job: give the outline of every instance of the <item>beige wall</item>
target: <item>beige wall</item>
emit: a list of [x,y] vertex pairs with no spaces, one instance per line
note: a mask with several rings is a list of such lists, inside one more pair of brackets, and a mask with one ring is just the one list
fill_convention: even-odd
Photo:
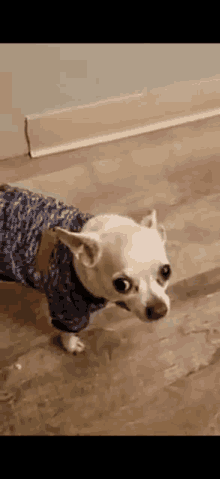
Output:
[[24,129],[24,117],[29,114],[85,104],[103,99],[141,91],[145,88],[149,91],[158,87],[163,87],[175,82],[208,78],[220,73],[220,44],[0,44],[0,159],[23,154],[28,152]]

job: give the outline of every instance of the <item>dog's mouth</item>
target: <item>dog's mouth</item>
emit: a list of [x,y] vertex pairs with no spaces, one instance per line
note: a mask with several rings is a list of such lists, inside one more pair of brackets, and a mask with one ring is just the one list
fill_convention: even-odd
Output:
[[125,309],[130,312],[130,310],[127,305],[123,302],[118,301],[115,303],[118,307],[119,306],[124,309]]

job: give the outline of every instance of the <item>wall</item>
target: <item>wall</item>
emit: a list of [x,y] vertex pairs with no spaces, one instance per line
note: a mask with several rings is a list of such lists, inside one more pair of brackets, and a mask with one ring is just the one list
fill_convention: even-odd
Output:
[[24,126],[24,119],[26,115],[37,113],[43,113],[49,110],[75,106],[117,96],[139,92],[166,86],[176,82],[208,78],[220,73],[220,44],[215,44],[0,44],[0,159],[28,153],[28,146],[25,135]]

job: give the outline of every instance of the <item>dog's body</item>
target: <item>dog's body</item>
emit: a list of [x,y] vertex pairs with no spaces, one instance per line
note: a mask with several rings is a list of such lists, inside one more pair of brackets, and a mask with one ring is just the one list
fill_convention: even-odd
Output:
[[143,321],[152,321],[164,316],[169,309],[169,299],[165,292],[167,287],[170,270],[165,250],[165,235],[163,227],[158,227],[155,212],[147,216],[140,225],[131,219],[117,215],[100,215],[96,217],[85,215],[72,206],[67,206],[53,199],[18,188],[2,185],[0,189],[0,279],[16,281],[38,289],[47,295],[52,324],[62,331],[62,342],[67,350],[73,352],[83,350],[83,345],[75,334],[87,326],[91,313],[103,308],[109,301],[131,311]]

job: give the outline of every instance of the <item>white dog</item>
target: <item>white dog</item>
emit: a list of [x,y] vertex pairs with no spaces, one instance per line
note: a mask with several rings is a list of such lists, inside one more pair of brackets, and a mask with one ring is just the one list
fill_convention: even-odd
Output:
[[[156,211],[154,211],[143,219],[140,225],[131,219],[118,215],[99,215],[89,220],[85,225],[80,233],[73,233],[57,227],[53,229],[59,240],[69,247],[73,255],[73,262],[77,275],[84,286],[93,296],[103,297],[109,301],[132,312],[140,319],[145,322],[151,322],[157,320],[166,315],[170,308],[170,301],[165,291],[168,285],[171,269],[166,255],[165,246],[166,237],[164,227],[157,224]],[[84,345],[74,333],[63,332],[62,341],[65,348],[71,352],[84,350]]]
[[116,215],[101,215],[94,217],[88,214],[84,214],[72,205],[67,205],[53,198],[8,185],[0,185],[0,278],[4,281],[15,281],[39,290],[47,296],[51,320],[54,326],[61,330],[62,343],[69,352],[81,352],[84,346],[76,334],[87,326],[91,313],[104,307],[109,303],[113,303],[130,311],[144,322],[156,321],[169,311],[170,303],[166,290],[171,272],[165,249],[166,236],[164,228],[157,223],[155,210],[144,218],[140,224],[127,217]]

